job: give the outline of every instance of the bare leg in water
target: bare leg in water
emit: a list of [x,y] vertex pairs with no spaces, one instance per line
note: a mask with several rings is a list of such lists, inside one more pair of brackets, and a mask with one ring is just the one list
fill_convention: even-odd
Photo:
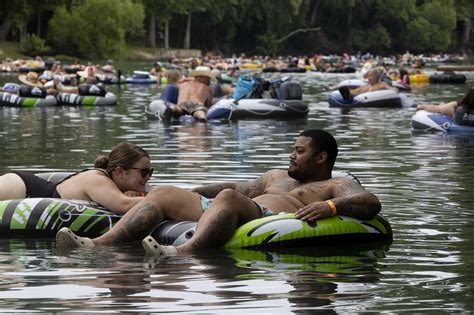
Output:
[[256,205],[253,200],[231,189],[226,189],[219,193],[213,201],[209,210],[204,213],[199,221],[194,236],[187,242],[177,247],[160,245],[150,236],[146,237],[142,243],[145,249],[148,254],[160,256],[173,255],[179,253],[189,253],[196,252],[203,249],[217,248],[225,244],[231,237],[238,227],[250,221],[258,218],[262,216],[261,210]]
[[143,239],[146,236],[162,221],[166,219],[175,220],[183,220],[198,221],[202,214],[201,200],[198,194],[173,186],[158,186],[148,193],[144,200],[131,209],[114,225],[112,229],[103,235],[92,240],[88,238],[76,236],[73,232],[66,228],[61,229],[57,234],[56,239],[58,248],[65,250],[69,250],[79,247],[90,247],[102,245],[119,245],[124,243]]

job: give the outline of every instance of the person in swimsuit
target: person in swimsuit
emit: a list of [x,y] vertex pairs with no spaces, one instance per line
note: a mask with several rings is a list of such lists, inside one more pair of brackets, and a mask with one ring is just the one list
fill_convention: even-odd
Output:
[[450,117],[454,118],[457,124],[462,125],[474,126],[474,88],[470,88],[467,93],[461,101],[452,101],[444,103],[441,103],[437,105],[433,104],[421,104],[417,105],[416,110],[424,110],[430,112],[442,114]]
[[177,105],[170,106],[166,113],[163,114],[163,117],[178,117],[185,114],[192,115],[197,120],[203,122],[207,122],[207,110],[212,104],[213,94],[211,88],[209,87],[211,79],[216,80],[208,67],[197,67],[192,73],[193,80],[186,80],[179,85],[179,93],[177,101]]
[[94,168],[85,170],[71,175],[57,184],[46,180],[29,172],[16,171],[0,176],[0,200],[42,197],[72,199],[87,200],[95,202],[116,213],[123,214],[141,201],[145,192],[145,186],[153,171],[150,167],[150,158],[147,152],[134,144],[123,142],[118,145],[107,155],[99,155],[94,162]]
[[[308,130],[301,133],[294,144],[288,171],[277,169],[268,171],[256,179],[243,182],[230,182],[206,185],[187,190],[172,186],[156,186],[142,201],[119,220],[110,231],[95,239],[79,237],[67,228],[59,230],[56,237],[58,248],[62,250],[103,245],[116,245],[145,238],[143,242],[145,249],[153,254],[184,253],[197,251],[204,248],[215,248],[223,245],[238,227],[251,220],[280,212],[296,213],[297,218],[311,221],[325,218],[339,214],[364,219],[372,218],[381,211],[381,205],[377,197],[367,191],[356,181],[346,178],[332,178],[331,174],[338,150],[336,140],[328,133],[322,130]],[[199,221],[196,232],[192,239],[178,248],[162,246],[147,236],[163,219]],[[207,211],[203,205],[204,198],[214,198]]]
[[388,90],[392,89],[391,86],[384,82],[380,81],[381,77],[381,73],[376,69],[371,69],[373,70],[369,70],[367,74],[368,84],[359,87],[354,89],[350,89],[346,86],[339,87],[339,91],[342,97],[346,100],[351,101],[353,97],[365,93],[374,91],[383,90],[387,89]]

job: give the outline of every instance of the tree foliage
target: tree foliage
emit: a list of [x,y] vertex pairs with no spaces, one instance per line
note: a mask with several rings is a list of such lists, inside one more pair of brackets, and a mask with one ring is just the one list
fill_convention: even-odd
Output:
[[129,34],[143,33],[143,24],[144,14],[143,7],[140,3],[136,3],[129,0],[118,0],[114,1],[102,0],[85,0],[79,5],[74,5],[70,11],[63,5],[58,7],[50,21],[49,26],[49,38],[52,43],[54,48],[63,50],[70,54],[75,51],[81,55],[93,58],[104,58],[119,55],[125,43],[125,36]]
[[[473,0],[249,0],[35,0],[2,0],[0,4],[0,39],[15,39],[22,42],[32,34],[48,39],[45,44],[53,48],[56,52],[91,57],[106,57],[119,54],[125,42],[144,43],[145,39],[153,46],[161,46],[169,42],[172,48],[181,48],[189,44],[191,48],[217,51],[229,54],[235,52],[260,53],[334,53],[364,51],[376,53],[413,52],[467,51],[474,49],[472,38],[474,13]],[[170,40],[156,41],[158,35],[163,34],[165,28]],[[298,30],[319,28],[319,32],[294,32]],[[292,33],[296,34],[283,41],[278,40]]]

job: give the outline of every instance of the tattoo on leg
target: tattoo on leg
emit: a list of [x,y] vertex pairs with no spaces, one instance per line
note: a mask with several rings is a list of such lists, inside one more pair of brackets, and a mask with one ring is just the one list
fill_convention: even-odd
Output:
[[200,237],[194,239],[192,245],[193,251],[203,248],[216,248],[221,246],[226,243],[229,238],[231,237],[238,225],[238,218],[227,209],[222,209],[217,215],[217,217],[207,226],[205,230],[201,232]]
[[124,242],[142,239],[152,231],[150,230],[163,219],[158,210],[155,206],[149,203],[147,203],[140,206],[137,210],[135,214],[125,223],[123,227],[123,231],[116,236],[116,243],[122,243]]

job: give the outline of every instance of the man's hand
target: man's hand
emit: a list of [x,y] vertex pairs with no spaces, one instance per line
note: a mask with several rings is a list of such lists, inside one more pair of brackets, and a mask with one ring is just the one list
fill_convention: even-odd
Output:
[[314,221],[333,216],[332,215],[331,209],[327,202],[323,201],[317,201],[319,202],[314,202],[303,207],[298,210],[295,214],[296,218],[300,219],[304,221]]
[[134,197],[145,196],[145,193],[136,191],[128,191],[124,192],[125,195],[129,197]]

